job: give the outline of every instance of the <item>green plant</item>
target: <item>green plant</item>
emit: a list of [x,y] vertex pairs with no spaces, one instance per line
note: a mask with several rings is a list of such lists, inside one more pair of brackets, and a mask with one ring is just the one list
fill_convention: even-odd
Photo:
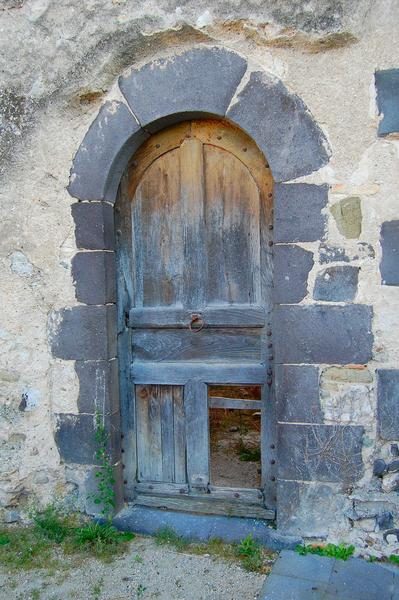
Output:
[[134,557],[134,561],[138,563],[142,563],[144,562],[142,557],[138,554],[137,553]]
[[112,514],[115,508],[115,495],[114,486],[115,482],[112,461],[108,450],[109,444],[109,435],[104,425],[103,415],[98,411],[96,411],[95,418],[95,440],[97,447],[95,456],[99,464],[96,471],[95,476],[97,480],[97,488],[96,492],[89,494],[89,498],[93,500],[95,504],[102,507],[100,513],[105,518],[109,520],[112,518]]
[[252,534],[250,534],[245,538],[243,539],[237,547],[237,555],[241,557],[243,566],[246,570],[251,571],[256,571],[260,570],[263,562],[262,557],[262,550],[260,544],[254,539]]
[[10,543],[11,539],[9,535],[5,533],[0,533],[0,546],[6,545]]
[[399,556],[397,555],[391,554],[389,557],[389,561],[394,564],[399,565]]
[[67,537],[70,532],[71,526],[70,520],[66,517],[60,514],[53,505],[50,505],[45,508],[43,512],[33,511],[32,516],[36,531],[48,539],[53,541],[58,544],[62,542]]
[[120,532],[108,522],[104,524],[96,522],[91,522],[88,524],[74,530],[72,538],[72,546],[89,552],[97,556],[107,556],[113,553],[121,543],[130,541],[135,538],[134,534],[127,532]]
[[145,587],[141,584],[139,584],[139,586],[137,588],[137,597],[138,599],[142,597],[144,594],[147,588]]
[[155,542],[159,545],[171,545],[177,549],[175,550],[181,551],[187,548],[190,543],[182,537],[177,534],[172,528],[168,527],[160,528],[156,533],[155,538]]
[[99,600],[101,593],[103,585],[103,578],[101,578],[99,582],[93,586],[92,595],[93,593],[93,599],[95,600]]
[[321,556],[331,557],[342,560],[346,560],[354,554],[355,548],[353,545],[346,546],[346,545],[342,543],[338,545],[332,544],[328,544],[324,546],[320,545],[310,545],[304,546],[297,545],[296,550],[300,555],[315,554]]
[[236,451],[241,461],[250,462],[259,462],[261,459],[261,452],[259,447],[255,447],[251,446],[245,444],[242,439],[237,443]]

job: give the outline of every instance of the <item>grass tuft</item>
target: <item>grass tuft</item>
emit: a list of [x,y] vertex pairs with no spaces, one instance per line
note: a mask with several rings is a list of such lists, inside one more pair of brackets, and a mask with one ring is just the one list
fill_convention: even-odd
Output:
[[298,545],[295,550],[301,555],[314,554],[321,556],[330,557],[345,561],[349,558],[354,554],[355,548],[353,545],[346,546],[346,545],[342,543],[338,545],[333,544],[321,545],[310,545],[304,546]]

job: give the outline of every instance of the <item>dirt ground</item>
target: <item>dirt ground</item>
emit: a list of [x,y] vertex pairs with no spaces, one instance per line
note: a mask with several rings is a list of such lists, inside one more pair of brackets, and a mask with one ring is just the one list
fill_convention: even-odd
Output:
[[136,537],[132,542],[128,553],[108,564],[92,558],[83,560],[72,557],[64,558],[62,569],[10,572],[0,570],[0,600],[147,600],[151,599],[168,600],[255,600],[262,586],[265,576],[258,573],[247,572],[236,564],[208,555],[201,556],[179,553],[169,547],[159,546],[152,539]]

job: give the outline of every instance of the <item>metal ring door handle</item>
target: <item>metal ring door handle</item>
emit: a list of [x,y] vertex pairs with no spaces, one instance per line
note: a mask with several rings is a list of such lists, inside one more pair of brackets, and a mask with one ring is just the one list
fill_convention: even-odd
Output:
[[[202,315],[195,313],[191,315],[191,319],[189,325],[189,329],[192,333],[196,333],[200,332],[203,328],[205,324]],[[193,328],[193,324],[197,324],[197,326]]]

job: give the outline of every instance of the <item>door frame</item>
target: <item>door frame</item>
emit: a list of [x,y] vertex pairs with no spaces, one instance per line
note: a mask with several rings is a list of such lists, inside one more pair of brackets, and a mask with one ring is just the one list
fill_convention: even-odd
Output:
[[[115,466],[117,509],[123,506],[124,471],[123,466],[123,445],[127,444],[120,421],[119,395],[124,396],[127,372],[123,360],[119,366],[120,382],[116,376],[118,365],[117,340],[123,336],[126,316],[122,307],[116,307],[115,281],[114,204],[121,176],[131,156],[149,135],[169,125],[193,118],[211,116],[232,121],[250,135],[268,160],[273,174],[275,210],[274,226],[275,256],[282,245],[298,248],[298,243],[322,239],[326,217],[321,213],[327,202],[328,186],[289,182],[319,169],[328,162],[331,152],[326,138],[302,100],[286,88],[281,81],[261,70],[250,70],[244,57],[227,48],[204,46],[193,47],[171,57],[153,60],[129,71],[119,80],[118,100],[113,95],[104,102],[78,149],[73,161],[68,189],[70,195],[78,201],[72,208],[78,252],[72,263],[78,305],[55,311],[50,320],[51,351],[54,358],[75,361],[80,387],[80,399],[77,412],[54,414],[56,443],[62,460],[73,467],[84,465],[87,473],[80,488],[83,498],[94,481],[95,467],[95,446],[89,442],[94,429],[96,409],[101,411],[110,436],[110,454]],[[345,331],[340,323],[347,318],[345,307],[317,307],[315,314],[336,323],[317,345],[317,356],[305,351],[317,341],[313,330],[294,331],[289,325],[293,307],[280,306],[300,302],[291,297],[284,282],[287,277],[295,275],[296,267],[278,259],[275,263],[275,294],[279,317],[274,322],[275,337],[271,351],[278,366],[273,384],[280,390],[286,383],[285,363],[295,363],[302,376],[309,363],[341,363],[343,358],[333,349],[342,347]],[[276,461],[280,463],[277,505],[282,524],[295,508],[295,502],[287,503],[287,494],[291,487],[289,466],[294,459],[293,425],[284,418],[280,425]],[[371,355],[371,314],[367,307],[349,307],[356,318],[356,331],[351,330],[350,336],[361,339],[358,353],[348,338],[346,362],[367,362]],[[290,347],[304,348],[302,357],[290,357],[284,351],[288,335]],[[290,209],[300,224],[294,232],[283,213]],[[303,308],[295,306],[295,317],[309,319]],[[298,440],[313,434],[304,423]],[[303,461],[300,455],[295,455],[299,480]],[[87,512],[95,513],[97,508],[86,504]]]

